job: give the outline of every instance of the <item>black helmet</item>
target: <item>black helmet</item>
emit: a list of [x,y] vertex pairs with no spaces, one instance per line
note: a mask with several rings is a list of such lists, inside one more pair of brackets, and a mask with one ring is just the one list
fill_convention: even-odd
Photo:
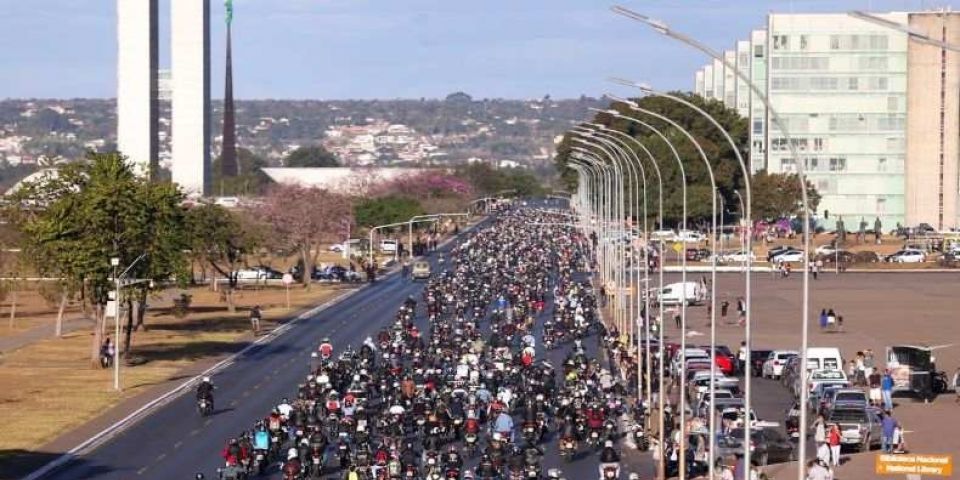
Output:
[[195,475],[195,479],[198,480],[204,480],[205,477],[203,473],[198,473]]

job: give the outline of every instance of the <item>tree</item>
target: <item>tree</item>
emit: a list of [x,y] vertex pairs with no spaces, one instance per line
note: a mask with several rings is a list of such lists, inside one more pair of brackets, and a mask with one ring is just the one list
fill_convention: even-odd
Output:
[[337,167],[341,166],[339,159],[334,154],[319,145],[307,146],[298,148],[289,154],[284,161],[284,166],[289,167],[305,168],[318,167]]
[[56,175],[26,184],[11,197],[7,207],[7,218],[22,231],[22,250],[33,261],[41,275],[61,277],[64,297],[83,292],[96,307],[96,324],[91,351],[91,363],[98,364],[107,292],[113,289],[111,258],[118,258],[121,268],[131,265],[127,277],[145,281],[123,291],[127,295],[119,300],[127,304],[127,326],[123,353],[129,357],[133,322],[133,301],[138,297],[140,306],[150,283],[161,284],[184,272],[182,195],[174,185],[153,183],[133,173],[130,165],[120,153],[101,154],[89,153],[85,161],[63,166]]
[[[683,199],[681,182],[685,180],[688,186],[688,224],[707,221],[712,214],[708,170],[695,146],[681,133],[669,124],[655,117],[632,110],[619,103],[610,105],[625,116],[635,118],[652,126],[664,134],[676,149],[683,162],[684,179],[671,149],[658,135],[635,122],[603,112],[596,114],[592,121],[630,135],[642,143],[657,160],[663,179],[664,216],[667,222],[675,224],[681,220]],[[701,146],[714,172],[718,189],[725,205],[736,205],[737,201],[734,191],[743,190],[744,178],[735,154],[721,132],[699,113],[673,100],[657,96],[650,96],[635,100],[641,107],[669,118],[691,133]],[[715,100],[707,100],[689,93],[671,92],[701,108],[716,119],[731,135],[743,158],[748,158],[749,133],[747,120],[740,117],[736,111]],[[566,165],[573,145],[568,134],[558,146],[555,161],[565,188],[573,192],[577,179],[576,172]],[[647,170],[648,187],[645,191],[649,205],[657,205],[656,179],[646,154],[631,142],[626,143],[641,160]],[[633,185],[628,175],[627,182],[628,188],[643,188],[639,185]],[[607,156],[598,150],[598,157],[603,159]]]
[[186,214],[186,235],[192,255],[200,264],[208,266],[228,280],[225,293],[228,309],[231,313],[235,311],[234,293],[237,287],[237,277],[235,273],[242,264],[245,255],[253,251],[258,245],[259,238],[249,224],[245,223],[239,215],[218,205],[208,204],[200,204],[189,209]]
[[[776,220],[783,218],[791,218],[802,214],[802,195],[798,174],[770,174],[764,170],[753,175],[751,183],[752,191],[752,214],[755,219]],[[821,197],[811,183],[807,180],[809,207],[810,211],[816,211]]]
[[425,214],[425,210],[417,199],[395,195],[389,195],[384,197],[362,199],[354,208],[354,214],[357,225],[369,228],[376,226],[405,221],[414,216]]
[[274,187],[268,192],[257,212],[264,222],[272,227],[279,240],[299,252],[303,266],[302,280],[305,286],[309,286],[313,267],[322,241],[346,229],[353,221],[353,209],[350,199],[343,195],[319,188],[310,188],[289,184],[282,184]]
[[511,168],[495,169],[487,164],[478,162],[462,166],[457,170],[457,175],[470,183],[478,194],[485,195],[495,195],[508,190],[518,196],[535,196],[543,194],[544,188],[539,179],[530,171],[520,168]]
[[212,166],[212,187],[216,195],[225,196],[258,196],[264,193],[273,180],[261,170],[268,166],[266,160],[258,156],[248,149],[240,148],[237,152],[237,160],[239,167],[239,172],[238,176],[223,177],[221,171],[221,160],[220,156],[214,159]]

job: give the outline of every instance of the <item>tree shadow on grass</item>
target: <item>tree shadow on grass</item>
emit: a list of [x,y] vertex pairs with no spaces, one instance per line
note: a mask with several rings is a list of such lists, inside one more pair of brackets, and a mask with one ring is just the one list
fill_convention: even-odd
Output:
[[136,364],[141,365],[156,361],[174,361],[187,360],[191,361],[231,354],[238,352],[247,346],[250,342],[206,341],[168,345],[162,344],[145,345],[134,350]]
[[250,320],[245,317],[219,317],[215,318],[191,319],[170,323],[160,322],[149,324],[148,328],[155,331],[159,330],[163,331],[180,332],[220,332],[250,330]]
[[[6,480],[21,479],[52,461],[60,457],[63,453],[53,452],[41,452],[15,449],[0,450],[0,480]],[[76,478],[94,478],[112,471],[109,467],[92,463],[88,460],[78,457],[61,467],[57,472],[78,472]]]

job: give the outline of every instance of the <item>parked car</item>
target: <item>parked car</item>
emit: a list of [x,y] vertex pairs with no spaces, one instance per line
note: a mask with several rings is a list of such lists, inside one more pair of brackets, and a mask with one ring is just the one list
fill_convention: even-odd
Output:
[[790,350],[776,350],[771,352],[768,358],[763,364],[762,371],[763,378],[778,379],[782,374],[784,365],[786,364],[788,359],[799,355],[798,352]]
[[710,250],[701,248],[686,248],[686,255],[687,261],[708,261],[711,255]]
[[[753,458],[759,465],[764,466],[774,463],[794,461],[796,456],[793,443],[781,431],[771,428],[754,428],[751,433],[752,452]],[[730,431],[729,436],[722,437],[718,442],[718,454],[723,454],[726,448],[732,455],[743,451],[742,443],[744,435],[743,429],[738,428]]]
[[768,250],[767,255],[767,261],[770,262],[772,258],[783,253],[791,251],[799,251],[795,247],[789,246],[782,245],[776,246]]
[[796,263],[803,262],[805,257],[805,252],[798,250],[792,250],[783,252],[775,256],[770,259],[770,263]]
[[[736,373],[737,367],[736,357],[732,351],[725,345],[717,345],[715,351],[716,351],[715,356],[716,363],[719,370],[726,375],[732,376]],[[709,349],[708,345],[706,348]]]
[[657,230],[651,233],[651,240],[657,240],[667,242],[671,242],[675,240],[677,234],[672,230],[667,229],[663,230]]
[[280,279],[283,277],[283,273],[269,267],[263,266],[259,266],[255,267],[250,267],[241,269],[233,273],[235,277],[238,281],[255,281],[275,279]]
[[885,262],[900,263],[924,263],[927,257],[923,251],[915,249],[902,249],[893,254],[890,255],[885,258]]
[[755,256],[752,252],[742,251],[733,251],[735,252],[730,252],[719,255],[718,261],[729,263],[741,263],[747,261],[747,259],[753,261],[757,258]]
[[752,375],[759,378],[762,374],[762,367],[772,350],[756,349],[752,349],[750,353],[751,371]]
[[398,247],[399,243],[397,240],[391,239],[385,239],[381,241],[379,248],[381,252],[386,253],[393,253],[397,252]]
[[869,400],[865,391],[858,388],[839,388],[832,391],[826,398],[824,404],[825,411],[831,411],[840,408],[865,408],[870,405]]
[[699,232],[690,230],[680,230],[675,237],[675,241],[686,243],[698,243],[703,241],[707,238],[705,235]]
[[854,263],[856,260],[856,254],[846,250],[836,250],[829,253],[821,253],[816,255],[815,259],[821,261],[826,264],[835,263]]
[[880,256],[876,252],[872,251],[862,251],[854,253],[854,263],[876,263],[882,260]]
[[851,446],[862,452],[868,452],[871,448],[879,446],[882,438],[881,418],[877,409],[872,407],[863,407],[859,408],[837,408],[831,411],[826,422],[839,424],[841,432],[841,446]]
[[339,265],[331,265],[323,267],[315,267],[313,273],[312,278],[319,281],[338,282],[359,282],[361,279],[360,275],[355,271],[353,271]]
[[[685,303],[688,305],[694,305],[703,300],[704,292],[701,291],[700,285],[696,282],[688,282],[684,283],[680,282],[667,285],[664,286],[657,296],[658,303],[662,305],[678,305]],[[654,291],[656,295],[656,289]]]
[[[840,370],[825,370],[821,369],[811,371],[808,376],[808,392],[812,392],[818,388],[824,388],[819,385],[836,385],[849,386],[850,384],[845,374]],[[800,397],[800,377],[796,376],[793,386],[793,392],[795,397]]]
[[800,372],[800,357],[799,356],[788,359],[782,369],[780,380],[781,384],[785,387],[792,386]]

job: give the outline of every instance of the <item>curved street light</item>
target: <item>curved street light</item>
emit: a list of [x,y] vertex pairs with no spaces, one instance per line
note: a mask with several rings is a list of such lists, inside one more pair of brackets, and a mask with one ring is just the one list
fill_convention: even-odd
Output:
[[[809,197],[807,187],[806,166],[802,161],[786,126],[766,95],[739,69],[718,52],[705,44],[687,35],[673,30],[663,22],[638,13],[618,5],[611,8],[613,12],[644,24],[658,33],[685,44],[705,54],[714,60],[718,61],[748,86],[753,94],[766,106],[773,123],[783,135],[796,167],[800,185],[803,223],[802,230],[804,257],[803,264],[802,283],[801,334],[800,363],[805,367],[800,370],[802,388],[800,392],[800,424],[798,480],[804,480],[806,473],[806,463],[807,414],[809,401],[807,361],[809,338],[808,326],[809,320],[810,223]],[[747,358],[745,365],[744,378],[751,377],[751,344],[748,340],[745,346]],[[744,450],[744,463],[749,470],[751,463],[751,450],[745,446]],[[748,395],[744,403],[748,420],[751,406],[751,399]],[[749,442],[750,427],[745,429],[745,436]],[[750,426],[749,420],[745,423]]]

